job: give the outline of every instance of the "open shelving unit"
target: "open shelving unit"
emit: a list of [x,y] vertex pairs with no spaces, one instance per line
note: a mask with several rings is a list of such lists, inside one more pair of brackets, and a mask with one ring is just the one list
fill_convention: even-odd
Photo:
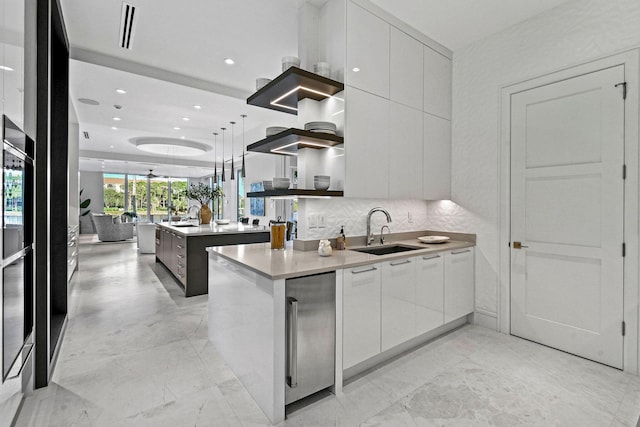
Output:
[[277,154],[284,155],[294,155],[298,149],[305,148],[310,148],[321,149],[336,146],[344,143],[343,137],[327,133],[314,132],[293,128],[284,131],[261,140],[252,144],[247,147],[247,151]]
[[318,190],[304,189],[283,189],[281,190],[270,190],[258,192],[251,192],[247,193],[247,198],[258,197],[297,197],[301,198],[326,197],[343,197],[343,191]]
[[306,98],[310,98],[319,101],[336,94],[344,90],[344,84],[340,82],[318,75],[296,67],[291,67],[285,71],[247,99],[247,104],[292,114],[297,115],[297,109],[298,101]]

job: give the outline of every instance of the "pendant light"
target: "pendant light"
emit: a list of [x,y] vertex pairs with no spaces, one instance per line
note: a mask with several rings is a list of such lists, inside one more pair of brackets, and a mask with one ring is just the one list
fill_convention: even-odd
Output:
[[222,140],[223,144],[222,155],[222,181],[225,182],[226,182],[225,172],[224,159],[224,158],[225,138],[224,137],[226,128],[222,127],[224,128],[221,128],[222,132]]
[[233,147],[234,141],[234,125],[237,123],[234,121],[230,121],[232,134],[232,141],[231,166],[231,180],[235,180],[234,163],[234,156],[233,158],[234,151]]
[[217,186],[218,181],[217,168],[217,137],[218,133],[214,131],[213,136],[214,134],[214,181]]
[[243,129],[242,144],[243,151],[242,158],[242,165],[241,174],[242,178],[246,178],[245,157],[245,118],[247,117],[246,113],[241,115],[242,119],[242,131]]

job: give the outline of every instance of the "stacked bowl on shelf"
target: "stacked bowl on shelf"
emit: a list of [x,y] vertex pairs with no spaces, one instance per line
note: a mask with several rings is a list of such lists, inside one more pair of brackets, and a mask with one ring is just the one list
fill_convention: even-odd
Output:
[[266,127],[266,135],[267,137],[275,135],[288,129],[287,127],[276,126]]
[[264,192],[265,191],[273,190],[273,185],[272,181],[268,180],[264,180],[263,182],[262,180]]
[[272,181],[273,189],[288,189],[290,185],[290,179],[288,178],[282,178],[274,177]]
[[327,190],[330,186],[330,176],[320,175],[315,175],[314,178],[314,188],[317,190]]
[[304,129],[307,131],[325,133],[336,135],[337,127],[335,123],[322,121],[316,121],[312,122],[305,123]]

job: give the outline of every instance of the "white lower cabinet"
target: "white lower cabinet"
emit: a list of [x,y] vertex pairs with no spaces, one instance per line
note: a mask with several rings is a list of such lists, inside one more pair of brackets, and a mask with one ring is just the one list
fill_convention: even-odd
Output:
[[444,299],[445,323],[454,320],[471,313],[474,311],[474,248],[466,248],[464,249],[454,250],[446,254],[444,260]]
[[415,305],[416,283],[416,258],[411,258],[391,261],[382,263],[382,346],[382,352],[409,340],[415,336]]
[[437,254],[430,254],[419,257],[416,263],[416,287],[415,310],[415,330],[416,336],[420,335],[436,328],[444,324],[444,254],[441,253]]
[[343,370],[348,368],[450,322],[473,312],[474,308],[474,248],[465,248],[448,252],[434,253],[404,258],[343,270]]
[[381,352],[381,333],[380,328],[381,306],[381,284],[380,263],[343,270],[343,369],[346,369],[372,357]]

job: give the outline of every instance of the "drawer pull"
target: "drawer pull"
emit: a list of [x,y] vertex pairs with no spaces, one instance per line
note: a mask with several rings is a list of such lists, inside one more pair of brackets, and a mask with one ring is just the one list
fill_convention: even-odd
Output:
[[471,252],[471,250],[469,249],[460,251],[453,252],[452,250],[451,254],[453,255],[465,253]]
[[182,259],[186,256],[178,254],[177,254],[177,257],[180,259]]
[[367,269],[357,271],[353,270],[352,273],[353,274],[359,274],[372,271],[376,271],[377,269],[376,267],[372,267]]
[[434,255],[436,256],[431,256],[429,257],[425,256],[421,259],[425,260],[429,260],[433,259],[440,258],[440,255]]
[[409,260],[403,260],[405,261],[397,262],[390,262],[390,266],[397,266],[410,263],[412,262]]
[[180,249],[184,249],[184,246],[180,245],[177,245],[177,248]]

